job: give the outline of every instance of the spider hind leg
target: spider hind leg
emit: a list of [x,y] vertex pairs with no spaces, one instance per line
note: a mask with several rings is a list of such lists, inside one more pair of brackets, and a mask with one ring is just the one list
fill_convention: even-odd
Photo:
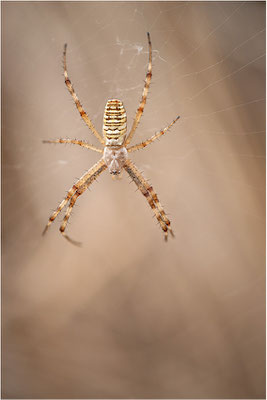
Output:
[[107,167],[104,160],[100,159],[97,163],[86,172],[72,187],[68,192],[67,195],[60,204],[54,213],[50,217],[48,222],[43,232],[43,236],[49,227],[58,215],[67,204],[69,201],[69,205],[68,207],[62,223],[60,227],[60,231],[63,236],[70,242],[75,245],[79,246],[82,244],[74,240],[69,237],[65,232],[66,226],[72,211],[73,207],[75,204],[77,199],[96,179]]
[[132,162],[128,159],[125,164],[124,168],[128,173],[148,202],[148,203],[155,215],[160,225],[160,226],[164,233],[164,238],[167,242],[169,232],[174,238],[173,232],[170,226],[170,222],[165,213],[154,190],[150,184],[145,179],[140,172]]

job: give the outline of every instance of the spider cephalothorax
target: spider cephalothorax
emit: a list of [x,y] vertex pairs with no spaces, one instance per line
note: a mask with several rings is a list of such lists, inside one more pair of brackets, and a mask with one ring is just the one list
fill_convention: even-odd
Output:
[[121,173],[123,166],[124,168],[125,163],[128,158],[128,154],[127,150],[124,146],[117,148],[112,147],[114,146],[106,146],[104,149],[103,158],[109,170],[110,174],[114,175],[118,175]]
[[102,153],[102,158],[81,177],[69,190],[66,196],[49,219],[43,233],[45,233],[50,225],[65,206],[69,203],[67,210],[60,228],[60,233],[73,244],[79,245],[80,243],[73,240],[65,233],[66,226],[73,208],[78,198],[104,170],[108,169],[112,176],[118,176],[124,168],[147,200],[161,227],[167,240],[169,232],[173,236],[173,232],[170,226],[170,222],[165,213],[153,188],[129,158],[127,154],[145,147],[164,134],[179,118],[178,117],[168,126],[145,141],[133,146],[129,145],[143,113],[144,108],[152,75],[152,48],[149,34],[147,32],[149,48],[149,60],[145,83],[140,104],[138,108],[129,134],[127,136],[127,117],[123,104],[120,100],[114,99],[108,100],[105,109],[103,123],[103,137],[98,132],[92,122],[84,110],[75,92],[68,76],[66,64],[66,51],[67,45],[64,46],[64,71],[65,83],[71,95],[82,118],[92,132],[102,145],[101,149],[80,140],[65,139],[49,140],[43,141],[46,143],[67,143],[76,144],[91,150]]

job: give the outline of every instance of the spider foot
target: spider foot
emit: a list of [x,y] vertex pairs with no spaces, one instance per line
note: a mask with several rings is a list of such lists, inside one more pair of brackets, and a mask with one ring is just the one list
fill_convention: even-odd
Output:
[[166,243],[168,240],[169,234],[168,236],[169,232],[174,239],[175,236],[171,228],[169,226],[168,228],[165,232],[164,230],[164,239]]
[[175,235],[171,228],[169,228],[170,233],[173,238],[175,237]]
[[47,224],[44,229],[42,233],[42,236],[44,236],[48,229],[51,223],[49,220],[50,223]]
[[63,236],[65,238],[71,243],[76,246],[81,247],[82,247],[82,243],[74,240],[69,237],[69,236],[65,234],[66,233],[61,231],[61,233]]

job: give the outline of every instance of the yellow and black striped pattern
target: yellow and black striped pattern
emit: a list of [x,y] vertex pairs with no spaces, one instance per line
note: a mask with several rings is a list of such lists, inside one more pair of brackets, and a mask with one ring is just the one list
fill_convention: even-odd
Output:
[[127,127],[127,118],[125,109],[122,102],[116,99],[111,99],[113,100],[108,100],[105,109],[103,123],[103,134],[106,139],[106,145],[120,145],[123,143],[124,137],[126,133]]
[[126,135],[127,125],[126,112],[122,102],[116,99],[108,100],[105,108],[103,126],[103,136],[97,131],[88,115],[84,110],[75,92],[67,73],[66,54],[67,45],[64,46],[64,71],[65,83],[83,120],[101,144],[102,148],[96,147],[82,140],[64,138],[53,140],[44,140],[43,143],[56,143],[75,144],[80,146],[103,154],[100,160],[92,167],[70,188],[65,197],[51,216],[44,230],[43,235],[66,205],[68,207],[60,227],[60,232],[67,240],[76,245],[80,245],[80,243],[73,240],[65,233],[66,227],[75,204],[78,199],[101,173],[108,169],[112,176],[120,176],[123,169],[125,169],[147,201],[158,221],[163,232],[166,241],[170,233],[174,237],[170,222],[164,210],[154,189],[128,157],[128,153],[144,148],[166,133],[179,118],[178,116],[170,125],[156,133],[148,139],[133,146],[129,146],[144,110],[152,75],[152,46],[149,33],[147,34],[149,49],[149,59],[147,72],[141,101],[136,113],[133,124],[127,137]]

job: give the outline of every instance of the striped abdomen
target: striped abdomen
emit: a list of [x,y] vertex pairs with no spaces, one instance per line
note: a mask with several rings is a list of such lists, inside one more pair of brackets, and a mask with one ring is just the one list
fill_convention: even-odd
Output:
[[108,101],[105,107],[104,117],[103,122],[103,134],[106,139],[106,146],[113,146],[122,145],[123,143],[127,128],[127,121],[126,112],[122,102],[116,99],[108,100]]

